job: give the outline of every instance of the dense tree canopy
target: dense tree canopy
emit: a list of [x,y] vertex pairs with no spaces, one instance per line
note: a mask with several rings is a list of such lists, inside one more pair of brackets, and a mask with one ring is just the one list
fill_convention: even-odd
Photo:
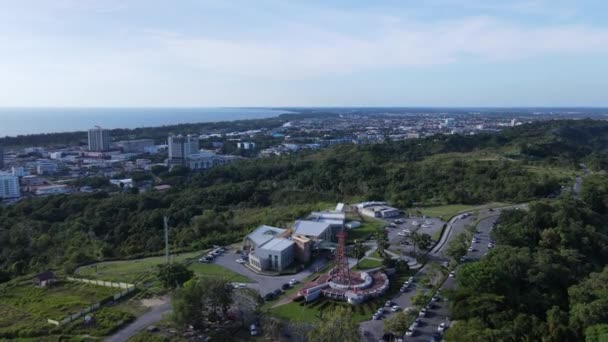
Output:
[[[0,279],[53,267],[70,271],[79,265],[99,260],[139,257],[160,252],[163,247],[163,216],[170,216],[170,241],[172,250],[199,248],[236,241],[258,224],[286,225],[310,211],[338,201],[387,200],[401,208],[418,205],[504,201],[521,202],[541,198],[554,194],[572,179],[541,170],[548,164],[576,170],[579,162],[602,155],[608,124],[594,121],[556,122],[523,125],[500,133],[471,136],[450,135],[372,145],[346,145],[281,157],[248,159],[211,169],[201,173],[190,173],[185,169],[154,169],[155,175],[174,187],[166,192],[72,194],[22,200],[14,205],[0,207]],[[497,237],[503,244],[532,248],[531,244],[540,239],[539,245],[564,247],[556,257],[579,257],[572,250],[596,250],[588,256],[597,265],[606,252],[596,249],[606,240],[596,227],[606,207],[606,191],[591,191],[586,184],[580,196],[591,208],[552,209],[532,219],[525,219]],[[596,189],[607,189],[605,181],[598,177],[597,184]],[[545,154],[531,153],[529,149],[544,150]],[[579,241],[579,230],[585,232]],[[523,154],[513,154],[518,148]],[[494,156],[486,159],[484,153]]]

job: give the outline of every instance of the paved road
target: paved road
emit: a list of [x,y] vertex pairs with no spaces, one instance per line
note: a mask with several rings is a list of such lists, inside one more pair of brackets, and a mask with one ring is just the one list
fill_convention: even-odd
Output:
[[134,322],[130,324],[111,336],[105,339],[106,342],[122,342],[127,340],[150,325],[161,320],[163,316],[171,312],[171,301],[167,298],[166,302],[162,305],[151,308],[148,312],[137,318]]
[[[430,260],[441,262],[449,260],[443,254],[452,239],[456,236],[466,231],[466,227],[474,223],[475,218],[471,216],[465,218],[458,216],[449,221],[445,231],[437,246],[432,249],[428,256]],[[368,341],[377,341],[381,339],[383,334],[383,320],[371,320],[360,323],[360,329],[367,332],[366,337]],[[416,283],[407,292],[396,294],[391,300],[402,308],[412,307],[411,300],[416,291]],[[502,210],[498,209],[492,210],[486,209],[484,210],[479,210],[477,218],[481,220],[478,229],[486,229],[485,224],[493,218],[496,219]],[[467,257],[475,258],[482,256],[485,252],[482,246],[483,242],[480,241],[477,245],[479,245],[478,251],[468,253]],[[431,331],[425,331],[421,325],[419,336],[426,336],[426,341],[430,340],[432,333]],[[423,276],[428,272],[427,264],[416,273],[415,278],[417,279]],[[433,326],[434,323],[435,330],[440,322],[430,322],[426,325]],[[479,236],[484,238],[486,250],[489,236],[485,237],[481,234]],[[434,313],[430,313],[428,319],[433,318]],[[386,313],[385,318],[390,317],[391,313]]]
[[[433,308],[429,309],[427,316],[422,318],[420,326],[416,330],[415,334],[411,337],[404,338],[404,341],[429,341],[434,333],[438,332],[438,326],[443,322],[449,323],[448,319],[449,313],[448,303],[439,295],[440,299],[432,304]],[[488,250],[488,243],[491,242],[489,234],[498,216],[492,216],[480,221],[477,227],[479,233],[476,233],[477,243],[473,244],[475,251],[468,252],[466,256],[468,260],[475,261],[481,259]],[[454,289],[456,286],[456,279],[453,277],[448,277],[440,288],[440,292],[446,289]],[[455,272],[458,277],[458,267]]]
[[301,281],[321,268],[327,263],[331,261],[327,259],[318,259],[313,262],[313,264],[306,269],[296,274],[292,275],[277,276],[263,275],[258,274],[252,271],[248,268],[236,262],[239,257],[239,255],[229,251],[220,256],[216,257],[213,263],[223,266],[254,281],[255,282],[247,285],[249,287],[257,290],[262,296],[277,289],[280,289],[283,284],[288,283],[292,278]]

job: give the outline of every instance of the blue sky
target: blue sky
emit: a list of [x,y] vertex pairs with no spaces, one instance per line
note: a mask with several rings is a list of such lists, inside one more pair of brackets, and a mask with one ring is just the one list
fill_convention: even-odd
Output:
[[608,106],[608,70],[608,1],[519,0],[384,0],[368,1],[346,0],[242,0],[5,0],[0,2],[0,106]]

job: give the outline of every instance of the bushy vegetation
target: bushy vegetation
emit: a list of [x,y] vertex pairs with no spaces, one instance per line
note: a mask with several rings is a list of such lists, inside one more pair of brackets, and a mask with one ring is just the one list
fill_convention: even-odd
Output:
[[458,288],[451,296],[451,317],[458,321],[448,333],[448,339],[455,341],[491,341],[516,340],[559,341],[596,340],[605,330],[604,324],[608,321],[608,302],[606,298],[606,283],[608,279],[608,234],[606,210],[608,206],[607,178],[603,176],[593,176],[584,184],[580,200],[564,197],[557,201],[541,201],[530,204],[529,211],[519,210],[504,210],[499,219],[499,223],[492,233],[498,246],[479,262],[464,265],[458,273]]
[[[163,215],[170,216],[170,240],[174,251],[200,249],[216,244],[225,244],[240,240],[245,233],[262,224],[285,226],[313,209],[326,209],[329,202],[386,199],[403,209],[415,204],[480,204],[492,201],[518,202],[541,198],[557,192],[562,184],[568,184],[571,180],[558,173],[541,173],[530,170],[526,167],[548,165],[576,170],[579,162],[584,161],[594,168],[604,168],[602,161],[608,123],[592,121],[564,121],[523,125],[501,133],[472,136],[437,136],[424,139],[363,146],[348,145],[283,157],[244,160],[196,174],[189,174],[187,170],[160,171],[159,176],[174,187],[169,191],[138,194],[111,194],[103,193],[64,195],[25,200],[11,206],[0,207],[0,282],[25,273],[55,267],[70,273],[78,266],[96,261],[141,257],[155,255],[163,248]],[[474,155],[481,150],[510,155],[500,158],[439,158],[444,154]]]

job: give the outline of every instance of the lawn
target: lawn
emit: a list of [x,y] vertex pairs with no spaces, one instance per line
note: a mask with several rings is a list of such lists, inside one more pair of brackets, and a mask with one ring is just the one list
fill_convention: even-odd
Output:
[[417,208],[409,210],[413,213],[417,215],[423,215],[429,217],[437,217],[446,220],[455,215],[461,212],[468,211],[477,210],[492,207],[499,207],[509,205],[504,203],[487,203],[489,204],[475,206],[473,205],[466,205],[458,204],[438,206]]
[[119,291],[119,289],[74,282],[59,282],[48,288],[39,288],[27,283],[9,285],[0,289],[0,339],[14,337],[17,332],[24,337],[46,335],[58,333],[62,330],[47,323],[46,319],[60,320],[89,306],[111,296]]
[[306,322],[310,323],[321,319],[322,312],[326,311],[338,306],[346,307],[353,310],[353,318],[358,322],[369,320],[373,314],[378,308],[384,304],[383,298],[377,298],[366,302],[360,305],[351,305],[345,302],[336,301],[322,297],[315,301],[309,303],[301,302],[293,302],[271,309],[269,313],[274,316],[296,322]]
[[223,278],[227,279],[232,282],[252,282],[252,280],[242,275],[236,273],[220,265],[214,264],[210,264],[194,263],[188,267],[194,271],[195,275],[202,277],[206,277]]
[[[141,259],[103,262],[91,265],[81,267],[76,270],[77,275],[85,278],[94,279],[100,279],[108,281],[114,281],[132,283],[144,282],[150,280],[156,273],[156,266],[165,263],[165,256],[158,256]],[[170,256],[174,262],[182,262],[189,259],[193,259],[203,254],[203,252],[190,252]]]
[[361,222],[361,226],[357,228],[348,230],[347,233],[347,242],[353,242],[356,240],[366,240],[372,236],[375,232],[384,228],[387,224],[384,220],[377,219],[365,217],[361,220],[360,218],[359,221]]
[[93,304],[109,297],[119,292],[119,289],[81,283],[75,282],[59,282],[48,288],[39,288],[32,285],[24,285],[13,287],[9,287],[0,292],[0,302],[35,316],[54,319],[56,320],[61,319],[70,314],[73,314]]
[[378,260],[368,259],[367,258],[360,261],[358,269],[362,269],[363,270],[375,268],[382,266],[382,262]]

